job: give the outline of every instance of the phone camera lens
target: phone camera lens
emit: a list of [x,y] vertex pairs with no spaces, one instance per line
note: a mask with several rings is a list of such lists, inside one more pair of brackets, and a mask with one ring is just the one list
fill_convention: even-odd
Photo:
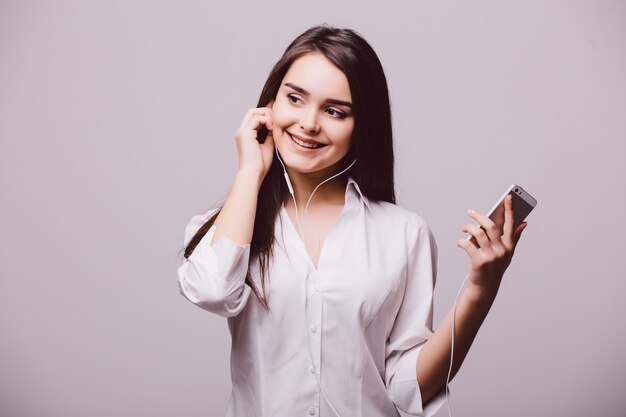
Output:
[[518,192],[519,189],[517,188],[516,187],[515,192]]

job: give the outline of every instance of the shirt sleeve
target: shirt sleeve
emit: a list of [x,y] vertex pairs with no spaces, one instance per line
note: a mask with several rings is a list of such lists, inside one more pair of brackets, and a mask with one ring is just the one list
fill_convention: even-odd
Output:
[[[250,251],[250,244],[240,245],[232,241],[226,235],[222,236],[211,246],[217,227],[213,225],[202,238],[190,256],[186,258],[178,269],[178,281],[180,293],[191,302],[208,311],[227,317],[236,316],[244,308],[251,291],[250,286],[245,283],[248,268]],[[185,248],[200,227],[219,209],[211,209],[201,215],[194,216],[185,229],[184,242]]]
[[403,300],[395,319],[386,347],[385,381],[390,397],[402,415],[430,417],[435,414],[445,401],[445,387],[426,403],[422,404],[421,393],[416,373],[416,362],[423,345],[433,334],[432,326],[433,316],[433,299],[437,268],[437,248],[435,240],[429,227],[421,217],[416,216],[407,228],[408,250],[407,272]]

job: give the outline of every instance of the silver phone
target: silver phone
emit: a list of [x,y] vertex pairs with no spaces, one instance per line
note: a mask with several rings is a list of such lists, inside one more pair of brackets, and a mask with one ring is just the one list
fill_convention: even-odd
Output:
[[[538,201],[533,197],[520,186],[516,184],[512,184],[498,200],[487,214],[488,217],[495,223],[499,230],[501,235],[503,234],[504,218],[504,199],[508,194],[512,195],[512,199],[514,215],[514,223],[513,230],[516,230],[519,225],[525,220],[528,215],[535,207]],[[478,247],[476,240],[471,234],[466,239],[471,241],[474,245]]]

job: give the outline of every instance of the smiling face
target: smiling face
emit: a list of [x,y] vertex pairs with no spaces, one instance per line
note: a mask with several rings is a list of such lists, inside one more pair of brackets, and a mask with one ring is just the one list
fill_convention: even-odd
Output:
[[274,140],[283,161],[291,172],[334,174],[340,167],[336,164],[349,152],[354,123],[351,96],[348,81],[344,73],[317,51],[302,56],[293,62],[282,81],[274,103],[274,123],[273,132]]

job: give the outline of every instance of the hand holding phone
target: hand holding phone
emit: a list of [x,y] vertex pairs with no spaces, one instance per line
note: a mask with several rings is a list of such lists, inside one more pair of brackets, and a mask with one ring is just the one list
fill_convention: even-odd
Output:
[[[504,213],[504,200],[507,195],[511,195],[512,197],[514,223],[513,230],[516,230],[518,226],[522,223],[537,204],[537,200],[534,198],[519,185],[512,184],[497,201],[495,204],[487,214],[487,216],[496,224],[502,236],[505,218]],[[473,236],[469,235],[466,239],[471,241],[478,248],[478,244]]]
[[[455,317],[457,304],[463,288],[472,300],[483,300],[483,305],[490,306],[495,298],[503,276],[510,263],[518,241],[526,225],[522,225],[525,219],[537,204],[537,200],[518,185],[513,184],[505,192],[486,215],[475,211],[469,210],[467,214],[480,224],[478,225],[464,225],[460,230],[470,233],[468,237],[457,241],[457,246],[465,250],[470,259],[470,270],[463,283],[454,303],[452,314],[450,364],[454,363],[454,349]],[[446,381],[446,390],[449,383],[452,365]],[[474,235],[478,236],[479,245]]]

